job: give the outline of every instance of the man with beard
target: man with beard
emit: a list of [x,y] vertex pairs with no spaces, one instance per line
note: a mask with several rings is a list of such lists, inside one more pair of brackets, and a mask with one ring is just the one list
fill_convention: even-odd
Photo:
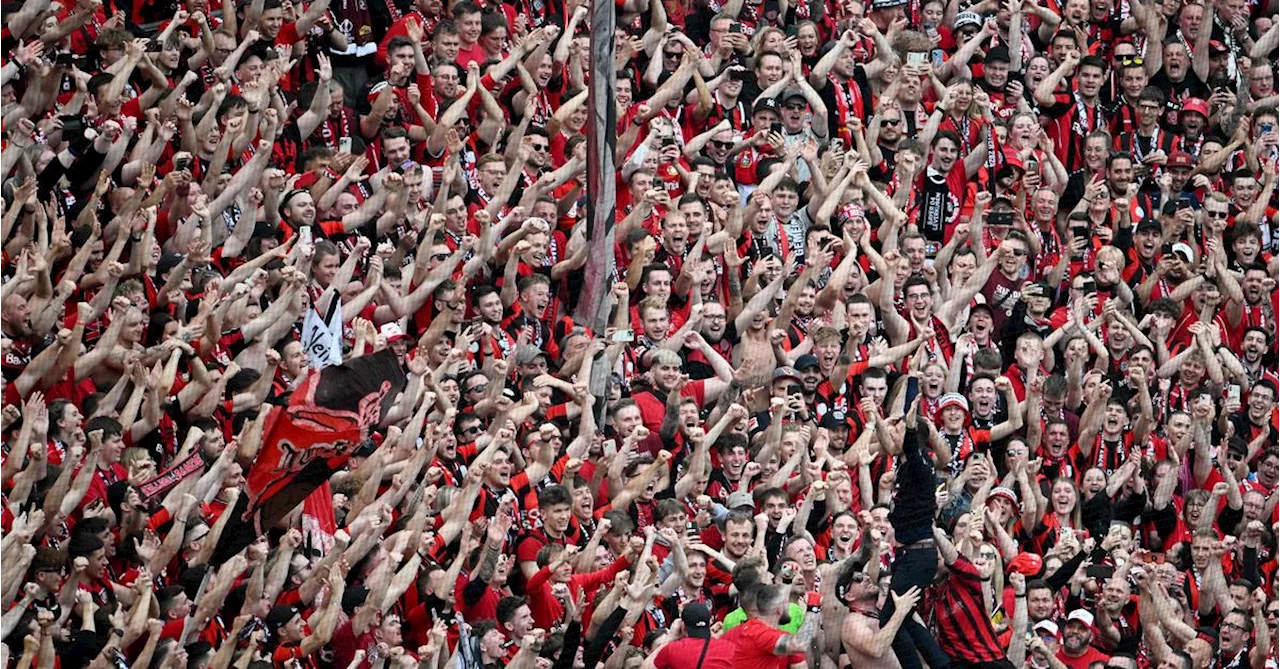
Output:
[[[647,376],[649,383],[647,387],[633,394],[633,398],[640,409],[643,423],[649,431],[656,434],[662,425],[668,394],[672,392],[695,400],[700,410],[709,402],[714,403],[727,388],[732,377],[731,369],[728,378],[721,377],[695,381],[690,381],[682,375],[681,368],[683,362],[677,353],[663,348],[658,348],[647,354],[649,369]],[[701,347],[703,355],[716,355],[704,341]]]
[[1275,372],[1265,364],[1264,358],[1270,351],[1270,331],[1260,327],[1250,326],[1245,328],[1241,341],[1241,355],[1239,359],[1251,385],[1265,378],[1276,384],[1277,380]]
[[1063,640],[1056,657],[1070,669],[1087,669],[1095,662],[1107,663],[1111,657],[1092,647],[1094,615],[1083,609],[1076,609],[1069,614],[1063,631]]
[[1249,388],[1245,411],[1239,411],[1228,417],[1234,428],[1234,435],[1250,442],[1263,433],[1267,433],[1267,443],[1275,443],[1277,432],[1270,422],[1276,405],[1277,385],[1271,379],[1260,379]]
[[[1242,281],[1237,282],[1233,274],[1218,262],[1217,276],[1222,282],[1223,291],[1229,298],[1225,306],[1226,320],[1233,339],[1240,340],[1246,328],[1255,327],[1274,333],[1277,326],[1274,289],[1268,290],[1269,284],[1274,286],[1267,267],[1259,262],[1245,268]],[[1205,203],[1206,216],[1214,216],[1226,211],[1226,203],[1215,200],[1210,200]],[[1216,208],[1211,211],[1211,205]]]
[[35,342],[32,326],[30,306],[26,298],[16,292],[10,292],[0,304],[0,334],[3,338],[6,346],[3,358],[3,378],[11,383],[19,377],[31,361]]
[[848,606],[850,614],[844,618],[841,628],[841,644],[852,666],[879,669],[899,669],[900,665],[895,655],[890,652],[892,640],[908,616],[913,612],[921,593],[919,587],[914,587],[901,594],[891,593],[894,612],[883,625],[880,620],[879,603],[881,592],[879,581],[864,571],[863,564],[853,563],[847,567],[837,586],[837,594],[843,589],[842,601]]
[[1186,243],[1174,243],[1170,253],[1162,253],[1156,263],[1155,270],[1134,291],[1139,300],[1147,304],[1162,298],[1169,298],[1177,302],[1184,300],[1194,292],[1205,281],[1201,275],[1193,275],[1194,252]]

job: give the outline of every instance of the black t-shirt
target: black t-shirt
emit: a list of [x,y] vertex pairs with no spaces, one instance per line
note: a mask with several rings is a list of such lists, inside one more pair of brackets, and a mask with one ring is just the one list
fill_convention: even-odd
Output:
[[1161,125],[1168,130],[1179,130],[1179,117],[1183,103],[1188,98],[1199,98],[1203,100],[1207,100],[1211,92],[1204,82],[1200,80],[1189,64],[1183,81],[1173,82],[1168,78],[1167,70],[1163,69],[1151,78],[1149,85],[1166,92],[1167,98],[1164,112],[1161,117]]

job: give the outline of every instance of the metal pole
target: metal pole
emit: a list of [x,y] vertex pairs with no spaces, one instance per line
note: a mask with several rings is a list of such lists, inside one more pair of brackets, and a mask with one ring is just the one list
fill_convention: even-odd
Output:
[[[614,67],[616,14],[613,0],[596,0],[590,3],[590,67],[588,103],[592,116],[588,129],[587,158],[587,236],[590,252],[585,268],[583,294],[578,304],[575,320],[587,326],[598,336],[602,336],[608,322],[610,309],[609,302],[614,273],[614,234],[616,210],[616,172],[615,161],[617,118],[615,98],[616,78]],[[610,380],[610,372],[603,356],[593,362],[591,391],[596,398],[597,423],[603,427],[604,411]]]

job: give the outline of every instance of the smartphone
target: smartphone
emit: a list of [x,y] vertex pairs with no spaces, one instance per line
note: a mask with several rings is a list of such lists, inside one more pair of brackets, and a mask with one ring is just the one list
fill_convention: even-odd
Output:
[[58,53],[55,59],[55,64],[62,66],[69,67],[74,65],[76,61],[76,54],[70,52]]
[[352,151],[352,137],[341,137],[339,140],[339,152],[350,154]]
[[1114,573],[1115,569],[1114,567],[1105,565],[1094,565],[1086,568],[1086,577],[1097,579],[1110,579]]
[[1263,134],[1270,133],[1274,131],[1275,127],[1274,123],[1268,122],[1260,124],[1260,129]]
[[1034,159],[1029,159],[1025,161],[1025,173],[1032,173],[1039,174],[1039,168],[1038,161]]
[[1088,224],[1084,225],[1072,225],[1070,229],[1073,237],[1080,239],[1088,239],[1090,236],[1090,230]]
[[783,125],[779,122],[774,122],[771,126],[770,130],[772,133],[776,133],[780,135],[783,134]]
[[907,380],[904,401],[904,407],[909,408],[912,403],[919,394],[919,380],[915,377],[908,377]]
[[832,138],[829,143],[829,150],[837,152],[843,151],[844,146],[843,141],[839,138]]
[[1187,197],[1180,197],[1176,204],[1176,209],[1188,209],[1192,208],[1192,200]]
[[933,49],[930,53],[932,66],[942,66],[945,61],[945,55],[943,49]]
[[190,156],[182,156],[184,157],[174,158],[174,171],[180,171],[188,169],[190,162]]
[[633,330],[629,329],[619,330],[612,333],[611,337],[611,341],[617,343],[626,343],[633,342],[635,338]]
[[1085,294],[1091,294],[1096,293],[1097,288],[1095,279],[1090,278],[1083,280],[1082,287],[1082,292]]
[[740,34],[744,31],[741,23],[735,22],[730,25],[729,30],[730,34]]
[[803,395],[803,387],[799,384],[790,384],[787,388],[786,393],[788,396],[799,395]]
[[924,52],[911,52],[907,54],[907,65],[922,65],[928,62],[929,58],[928,54]]
[[1009,211],[1002,211],[1000,212],[990,212],[988,215],[988,224],[994,226],[1011,226],[1013,223],[1013,212]]
[[1161,247],[1161,255],[1168,255],[1173,253],[1173,243],[1164,243]]
[[299,240],[301,244],[310,245],[313,240],[312,231],[310,226],[302,226],[299,231]]
[[744,81],[746,77],[746,71],[744,68],[733,66],[728,69],[728,77],[729,81]]
[[1241,386],[1238,384],[1231,384],[1228,388],[1228,400],[1237,404],[1239,404],[1241,397]]
[[674,136],[666,136],[661,141],[661,146],[664,148],[668,147],[677,146],[677,142]]

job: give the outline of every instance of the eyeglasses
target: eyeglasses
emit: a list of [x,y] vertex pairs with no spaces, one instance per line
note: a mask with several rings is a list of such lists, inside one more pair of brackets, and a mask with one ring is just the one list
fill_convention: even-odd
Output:
[[797,104],[788,104],[784,105],[784,108],[790,110],[802,111],[807,108],[807,104],[803,103]]
[[901,123],[901,119],[890,119],[886,118],[881,120],[881,127],[887,127],[896,126]]
[[484,383],[474,386],[467,390],[467,392],[483,392],[487,391],[488,385]]
[[1247,632],[1247,629],[1243,626],[1235,623],[1223,621],[1221,624],[1222,627],[1229,627],[1237,630],[1243,632]]

